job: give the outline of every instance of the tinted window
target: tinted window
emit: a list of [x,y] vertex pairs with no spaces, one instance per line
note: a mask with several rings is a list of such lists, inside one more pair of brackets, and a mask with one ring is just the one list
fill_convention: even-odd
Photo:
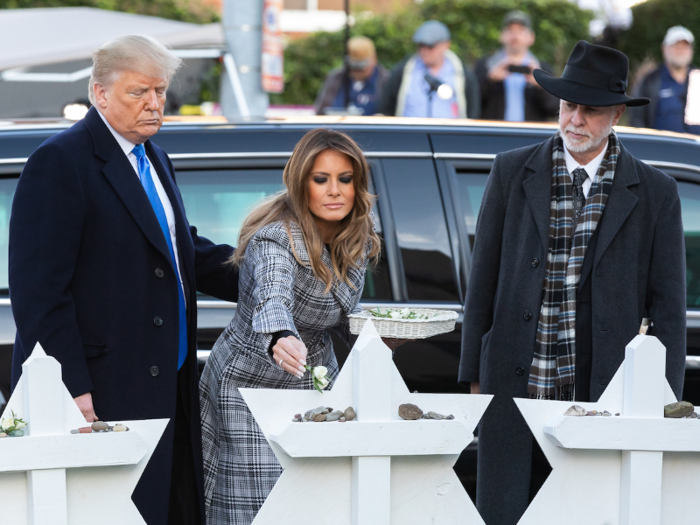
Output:
[[687,286],[687,307],[700,307],[700,185],[688,182],[679,181],[678,185],[681,201],[683,226],[685,231],[686,259],[687,268],[686,272]]
[[0,179],[0,290],[7,290],[9,286],[8,265],[8,261],[9,255],[8,251],[9,241],[9,224],[12,201],[17,183],[17,179],[14,178],[10,179]]
[[200,234],[216,243],[236,245],[242,222],[253,207],[265,197],[284,189],[282,182],[282,169],[249,169],[233,171],[229,170],[183,171],[177,173],[178,185],[184,201],[188,222],[197,228]]
[[396,235],[401,251],[409,301],[459,301],[449,237],[442,200],[432,159],[390,159],[382,161],[387,182],[389,198],[396,225]]
[[[178,183],[184,202],[188,219],[191,225],[196,226],[201,235],[217,243],[225,243],[236,246],[242,222],[253,207],[264,198],[284,189],[282,182],[282,169],[250,169],[222,170],[180,171],[178,175]],[[372,299],[391,300],[390,284],[385,256],[373,271],[367,271],[363,299]],[[375,220],[377,224],[377,232],[381,235],[381,221],[375,208]]]
[[463,220],[467,231],[471,247],[473,248],[478,214],[483,197],[488,175],[483,173],[458,172],[457,176]]

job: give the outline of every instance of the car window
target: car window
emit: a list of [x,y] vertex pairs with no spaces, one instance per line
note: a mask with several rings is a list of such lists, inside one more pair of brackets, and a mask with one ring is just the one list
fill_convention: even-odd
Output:
[[478,214],[483,197],[488,176],[488,173],[477,173],[462,171],[457,171],[457,178],[463,219],[469,239],[471,248],[473,249]]
[[9,251],[9,224],[12,201],[17,183],[17,178],[8,178],[6,179],[0,179],[0,290],[7,292],[9,285],[8,267]]
[[[255,205],[265,198],[283,189],[282,178],[282,169],[248,169],[204,170],[178,171],[178,185],[183,198],[189,223],[198,228],[198,233],[216,243],[236,245],[242,222]],[[391,300],[391,290],[385,255],[372,270],[367,271],[363,299]],[[379,212],[375,208],[375,220],[380,237],[382,232]]]
[[387,191],[396,227],[396,236],[401,252],[409,301],[437,301],[460,302],[452,251],[442,200],[432,159],[403,159],[397,158],[382,160],[383,169],[388,186]]
[[690,182],[678,181],[678,187],[681,200],[682,216],[685,238],[686,254],[687,307],[700,307],[700,185]]

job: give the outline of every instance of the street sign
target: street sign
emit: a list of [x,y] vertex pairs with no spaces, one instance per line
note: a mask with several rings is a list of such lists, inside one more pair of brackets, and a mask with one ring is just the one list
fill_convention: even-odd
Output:
[[280,26],[280,16],[283,9],[283,0],[265,0],[263,11],[262,62],[261,69],[263,90],[269,93],[281,93],[284,89],[283,66],[283,47],[282,32]]

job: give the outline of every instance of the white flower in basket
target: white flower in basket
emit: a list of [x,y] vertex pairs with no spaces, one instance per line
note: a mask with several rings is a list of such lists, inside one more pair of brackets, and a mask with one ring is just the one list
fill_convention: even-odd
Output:
[[412,309],[407,307],[401,309],[381,308],[377,307],[358,314],[350,314],[348,317],[350,321],[350,333],[359,334],[368,318],[371,318],[380,336],[397,339],[422,339],[443,333],[447,333],[454,330],[456,320],[458,316],[456,312],[448,310],[439,310],[419,308]]

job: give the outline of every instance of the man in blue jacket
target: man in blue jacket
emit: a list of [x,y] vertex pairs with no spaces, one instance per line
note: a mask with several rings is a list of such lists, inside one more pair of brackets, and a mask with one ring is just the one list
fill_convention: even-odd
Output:
[[682,26],[674,26],[667,31],[662,46],[662,51],[665,62],[642,78],[635,87],[635,96],[647,97],[652,101],[648,106],[633,109],[630,113],[630,125],[637,127],[642,127],[686,133],[700,134],[700,125],[686,124],[685,112],[688,99],[689,73],[696,68],[692,65],[694,50],[694,36],[689,30]]
[[167,418],[171,420],[132,497],[147,524],[195,524],[204,522],[196,344],[196,290],[228,300],[237,300],[237,273],[224,264],[234,250],[229,246],[217,246],[200,236],[188,223],[172,165],[166,153],[149,140],[161,127],[168,83],[182,62],[159,43],[146,37],[124,36],[107,43],[93,54],[94,66],[88,90],[93,106],[83,120],[47,141],[31,155],[19,179],[11,213],[9,273],[12,306],[17,328],[13,362],[13,385],[19,378],[22,364],[38,342],[61,363],[64,382],[88,422]]

